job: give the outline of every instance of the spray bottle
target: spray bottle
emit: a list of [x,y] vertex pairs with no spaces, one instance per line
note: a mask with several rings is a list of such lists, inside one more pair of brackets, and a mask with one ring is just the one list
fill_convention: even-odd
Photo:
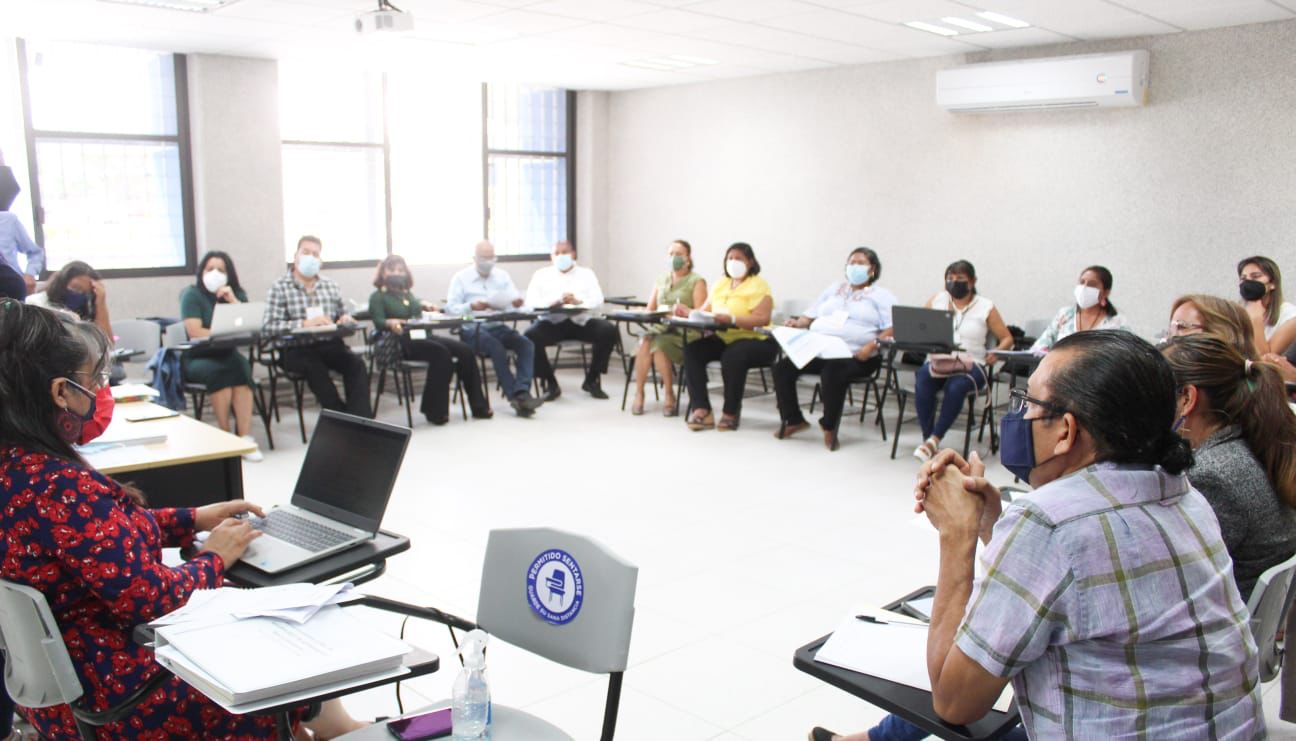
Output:
[[455,741],[481,741],[487,738],[487,731],[490,718],[490,693],[485,674],[485,652],[488,634],[480,629],[475,629],[467,633],[459,651],[463,659],[463,667],[455,681],[452,692],[452,736]]

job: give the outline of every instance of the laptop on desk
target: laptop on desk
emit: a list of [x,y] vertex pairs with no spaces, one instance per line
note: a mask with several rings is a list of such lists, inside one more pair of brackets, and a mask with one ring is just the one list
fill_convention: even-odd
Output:
[[202,345],[212,341],[256,334],[261,329],[265,308],[265,302],[247,302],[245,303],[217,303],[213,310],[209,336],[189,339],[189,345]]
[[250,523],[264,534],[252,542],[241,560],[263,572],[278,573],[345,550],[372,539],[379,528],[411,436],[411,429],[325,409],[319,416],[289,506],[272,508],[264,518],[253,518]]
[[953,320],[955,315],[952,311],[897,305],[892,307],[892,319],[895,343],[924,346],[930,352],[949,352],[956,349]]

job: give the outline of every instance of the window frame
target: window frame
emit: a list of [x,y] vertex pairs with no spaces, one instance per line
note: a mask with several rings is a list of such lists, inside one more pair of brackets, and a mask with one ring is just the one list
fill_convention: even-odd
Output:
[[[576,220],[576,91],[565,89],[566,123],[565,152],[501,149],[491,149],[489,138],[489,83],[482,83],[482,147],[483,235],[490,241],[490,159],[492,155],[504,155],[562,159],[566,161],[566,240],[575,244]],[[550,252],[539,253],[497,254],[498,262],[513,262],[544,261],[550,259]]]
[[[385,231],[385,254],[375,259],[378,263],[393,253],[392,219],[391,140],[389,125],[389,107],[388,77],[386,72],[382,72],[380,76],[381,111],[382,121],[382,142],[370,142],[281,139],[281,162],[283,147],[297,145],[334,147],[342,149],[365,150],[382,149],[383,172]],[[376,264],[374,257],[370,259],[321,261],[321,267],[337,269],[372,267]],[[290,271],[294,263],[288,260],[285,267]],[[313,235],[327,241],[327,235]]]
[[[182,266],[96,269],[105,278],[123,278],[194,275],[197,268],[197,247],[187,67],[187,54],[171,53],[174,71],[177,135],[101,133],[82,131],[75,132],[36,130],[33,125],[26,39],[18,38],[15,43],[18,59],[18,73],[28,168],[29,192],[32,208],[33,240],[45,250],[43,207],[39,181],[38,140],[78,139],[111,142],[176,143],[178,150],[185,262]],[[47,280],[55,271],[44,268],[39,279]]]

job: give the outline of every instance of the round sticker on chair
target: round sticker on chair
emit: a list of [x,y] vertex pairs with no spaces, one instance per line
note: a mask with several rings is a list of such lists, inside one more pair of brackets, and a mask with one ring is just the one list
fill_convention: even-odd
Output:
[[533,561],[527,573],[527,597],[532,611],[542,619],[551,624],[563,625],[574,619],[580,611],[583,601],[583,579],[579,565],[571,555],[561,549],[549,549],[538,555]]

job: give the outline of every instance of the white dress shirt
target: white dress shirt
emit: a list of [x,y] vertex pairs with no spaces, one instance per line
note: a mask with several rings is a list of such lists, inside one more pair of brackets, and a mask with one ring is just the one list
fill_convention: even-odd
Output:
[[[465,315],[471,313],[471,305],[478,301],[489,301],[493,298],[519,299],[520,294],[509,274],[498,266],[493,267],[490,273],[484,278],[474,265],[463,269],[453,276],[447,294],[446,313],[453,315]],[[494,305],[493,309],[503,309]]]
[[[594,309],[603,304],[604,296],[595,273],[591,270],[577,265],[564,273],[551,265],[537,271],[531,279],[526,296],[526,306],[541,310],[561,301],[563,296],[568,293],[574,295],[578,303],[585,308]],[[591,316],[587,312],[570,316],[563,314],[543,314],[538,320],[557,323],[569,318],[577,324],[584,325]]]

